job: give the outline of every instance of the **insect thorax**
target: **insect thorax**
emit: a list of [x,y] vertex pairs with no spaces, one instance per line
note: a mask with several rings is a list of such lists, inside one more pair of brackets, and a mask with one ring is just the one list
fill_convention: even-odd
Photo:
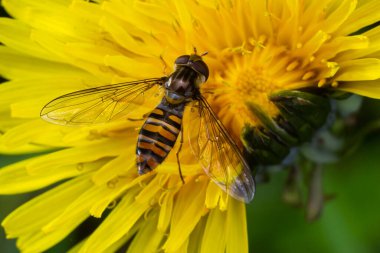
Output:
[[170,76],[165,84],[165,97],[167,101],[171,104],[177,104],[185,102],[191,101],[198,90],[200,84],[204,81],[200,74],[191,68],[184,66],[179,66]]

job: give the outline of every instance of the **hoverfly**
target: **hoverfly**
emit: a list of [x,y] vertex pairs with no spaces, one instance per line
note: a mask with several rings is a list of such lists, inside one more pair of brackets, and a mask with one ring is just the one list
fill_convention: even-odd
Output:
[[[176,142],[178,135],[181,134],[181,144],[183,136],[183,127],[182,120],[185,108],[191,106],[190,115],[185,115],[191,122],[188,132],[188,137],[192,151],[198,159],[206,174],[219,186],[231,196],[241,201],[250,202],[253,198],[255,190],[255,184],[249,167],[238,147],[219,120],[207,101],[200,91],[200,85],[208,79],[209,73],[208,67],[202,59],[202,55],[198,55],[194,49],[194,54],[179,56],[175,61],[175,71],[168,76],[108,85],[76,91],[56,98],[43,107],[40,114],[43,119],[56,124],[65,125],[80,125],[109,122],[115,120],[126,119],[126,115],[133,110],[133,106],[147,106],[152,99],[146,99],[157,97],[151,94],[157,94],[159,89],[164,91],[164,95],[159,97],[158,104],[148,115],[138,135],[136,151],[136,161],[138,174],[142,175],[153,170],[164,161]],[[177,153],[177,159],[180,175],[183,182],[178,155],[181,145]]]

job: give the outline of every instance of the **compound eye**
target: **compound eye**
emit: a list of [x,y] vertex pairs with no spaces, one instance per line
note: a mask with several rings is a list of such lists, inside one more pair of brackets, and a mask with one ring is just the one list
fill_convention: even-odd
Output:
[[207,80],[209,75],[209,71],[208,67],[205,62],[204,62],[201,60],[197,61],[192,62],[192,66],[194,70],[201,74],[205,77],[205,81]]
[[175,61],[175,64],[178,65],[182,65],[187,64],[190,58],[190,55],[181,55],[183,56],[179,56]]

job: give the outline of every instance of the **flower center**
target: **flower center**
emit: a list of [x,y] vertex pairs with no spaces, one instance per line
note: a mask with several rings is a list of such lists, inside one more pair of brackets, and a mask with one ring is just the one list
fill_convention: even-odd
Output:
[[264,72],[263,68],[259,67],[255,67],[257,68],[248,69],[244,69],[237,73],[236,80],[236,86],[239,90],[242,95],[250,94],[251,95],[261,93],[268,93],[269,90],[274,86],[272,81],[269,77],[268,78]]
[[206,89],[211,89],[211,95],[207,96],[209,101],[220,119],[235,140],[239,140],[242,127],[246,124],[257,125],[261,123],[248,108],[246,102],[254,103],[270,116],[273,117],[278,114],[278,110],[272,102],[268,99],[268,95],[280,88],[276,79],[272,76],[268,67],[255,60],[254,56],[250,54],[242,55],[241,54],[227,60],[224,65],[225,69],[220,69],[216,75],[215,82],[207,84]]

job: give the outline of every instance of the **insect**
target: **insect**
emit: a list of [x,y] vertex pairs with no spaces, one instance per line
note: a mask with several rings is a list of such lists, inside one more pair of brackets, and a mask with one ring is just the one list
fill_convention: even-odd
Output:
[[[175,61],[175,71],[168,76],[108,85],[76,91],[56,98],[43,107],[40,114],[43,119],[56,124],[65,125],[80,125],[109,122],[109,121],[127,119],[128,114],[137,108],[146,107],[151,109],[139,133],[136,147],[137,167],[138,174],[142,175],[153,170],[164,161],[176,142],[178,136],[181,135],[181,143],[176,154],[180,176],[183,181],[178,154],[181,150],[183,139],[183,119],[185,108],[190,107],[189,115],[185,115],[190,122],[187,135],[192,152],[198,159],[205,172],[213,181],[230,195],[240,201],[249,202],[254,198],[255,184],[249,167],[238,147],[219,120],[209,104],[200,91],[200,86],[208,79],[209,73],[208,67],[199,54],[194,49],[194,54],[179,56]],[[157,96],[160,90],[163,95]]]

